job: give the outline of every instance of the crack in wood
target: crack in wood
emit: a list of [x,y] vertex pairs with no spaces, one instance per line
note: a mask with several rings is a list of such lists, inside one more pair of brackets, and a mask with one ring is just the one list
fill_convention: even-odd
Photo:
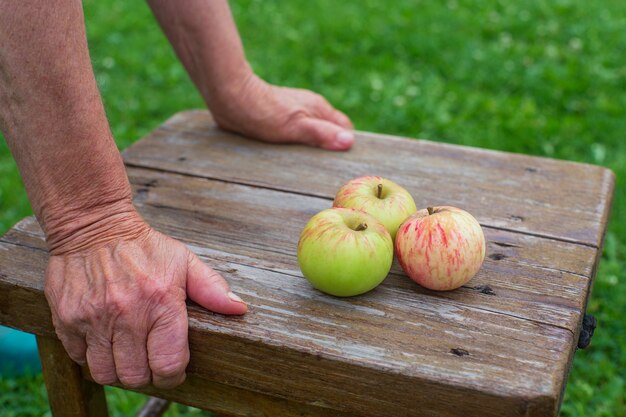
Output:
[[588,243],[565,238],[557,237],[533,232],[523,231],[485,224],[481,224],[481,227],[495,230],[499,230],[514,233],[521,235],[541,238],[549,240],[557,241],[567,243],[593,248],[597,250],[598,246],[597,245]]
[[26,244],[21,242],[13,241],[9,241],[4,239],[0,239],[0,243],[3,243],[16,246],[34,250],[41,252],[48,253],[47,249],[40,248]]
[[514,248],[521,248],[522,246],[510,243],[493,241],[489,243],[493,243],[493,244],[501,247]]

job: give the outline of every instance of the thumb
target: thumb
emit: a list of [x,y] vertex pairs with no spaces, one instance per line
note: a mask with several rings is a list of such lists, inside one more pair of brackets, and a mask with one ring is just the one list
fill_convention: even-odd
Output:
[[194,254],[189,251],[189,257],[187,275],[187,293],[190,299],[211,311],[223,314],[241,315],[247,312],[247,304],[236,295],[230,291],[228,284],[222,276],[214,270],[205,264]]
[[321,119],[309,118],[304,118],[299,121],[296,131],[299,141],[326,149],[333,150],[347,150],[354,144],[354,134],[350,131],[335,124]]

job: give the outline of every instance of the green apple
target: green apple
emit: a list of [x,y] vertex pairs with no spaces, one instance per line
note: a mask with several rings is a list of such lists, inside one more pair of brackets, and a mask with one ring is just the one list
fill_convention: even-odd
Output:
[[299,239],[297,256],[301,270],[305,278],[316,288],[326,293],[337,296],[353,296],[367,292],[379,285],[386,277],[391,267],[393,256],[393,242],[384,225],[368,214],[360,210],[341,208],[330,208],[322,211],[312,217],[303,230]]
[[393,240],[400,225],[411,215],[418,210],[412,197],[404,188],[389,180],[376,176],[364,176],[352,180],[340,188],[335,197],[333,206],[358,209],[366,212],[374,217],[384,224]]

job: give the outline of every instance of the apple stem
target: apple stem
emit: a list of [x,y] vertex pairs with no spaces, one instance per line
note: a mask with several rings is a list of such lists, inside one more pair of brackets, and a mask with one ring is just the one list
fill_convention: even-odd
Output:
[[432,207],[427,207],[428,215],[432,215],[434,212],[434,208]]
[[367,225],[366,223],[360,223],[355,230],[355,231],[359,231],[366,230],[368,226]]
[[377,198],[381,199],[382,192],[383,188],[383,186],[382,184],[378,184],[377,187]]

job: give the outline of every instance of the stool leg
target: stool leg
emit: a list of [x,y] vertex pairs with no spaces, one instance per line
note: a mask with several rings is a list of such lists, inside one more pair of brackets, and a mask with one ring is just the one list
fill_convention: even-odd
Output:
[[165,412],[166,412],[170,405],[170,401],[164,399],[153,397],[149,397],[148,401],[145,404],[138,412],[135,417],[162,417]]
[[69,358],[60,341],[50,338],[37,336],[37,340],[40,358],[52,413],[53,417],[107,417],[108,413],[105,395],[103,386],[97,384],[82,378],[80,367]]

